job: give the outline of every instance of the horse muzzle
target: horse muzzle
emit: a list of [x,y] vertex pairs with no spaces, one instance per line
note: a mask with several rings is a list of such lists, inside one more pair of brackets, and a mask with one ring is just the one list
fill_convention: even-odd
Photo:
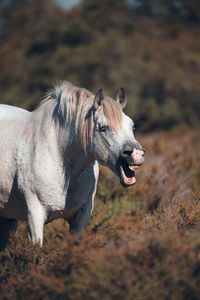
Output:
[[135,184],[136,182],[135,171],[138,170],[142,163],[143,163],[145,154],[146,154],[146,150],[141,147],[142,146],[135,148],[130,144],[125,144],[123,147],[122,151],[120,152],[119,163],[119,176],[121,184],[125,187],[127,187]]

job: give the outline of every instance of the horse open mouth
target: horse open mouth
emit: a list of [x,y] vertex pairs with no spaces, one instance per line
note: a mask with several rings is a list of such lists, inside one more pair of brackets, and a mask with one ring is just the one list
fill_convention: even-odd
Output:
[[124,162],[120,164],[120,181],[123,186],[127,187],[132,185],[136,183],[135,172],[139,167],[140,166],[129,165],[128,163]]

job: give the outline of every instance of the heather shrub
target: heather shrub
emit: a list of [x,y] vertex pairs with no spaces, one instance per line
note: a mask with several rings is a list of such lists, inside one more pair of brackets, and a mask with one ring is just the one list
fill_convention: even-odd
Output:
[[43,249],[29,245],[26,235],[25,226],[22,222],[16,233],[12,235],[9,247],[0,256],[1,265],[0,270],[1,296],[5,299],[19,299],[23,298],[38,299],[136,299],[200,299],[200,240],[199,236],[200,220],[199,175],[197,171],[199,167],[199,145],[198,132],[192,132],[186,127],[180,127],[168,132],[162,132],[139,137],[141,142],[149,150],[144,164],[137,175],[137,184],[127,190],[120,186],[116,177],[105,168],[101,168],[94,212],[87,231],[80,237],[69,236],[68,225],[62,220],[57,220],[45,226],[45,240]]

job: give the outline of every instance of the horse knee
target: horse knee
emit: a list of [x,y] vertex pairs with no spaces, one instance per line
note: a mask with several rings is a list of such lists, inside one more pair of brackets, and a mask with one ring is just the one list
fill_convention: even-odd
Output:
[[17,228],[18,223],[17,220],[4,218],[0,217],[0,251],[4,250],[7,247],[10,234],[11,231],[15,231]]
[[90,218],[92,210],[92,201],[88,201],[88,203],[87,203],[80,208],[72,217],[68,219],[68,222],[70,226],[69,229],[70,229],[70,233],[75,234],[79,234],[83,233],[86,229],[88,225]]

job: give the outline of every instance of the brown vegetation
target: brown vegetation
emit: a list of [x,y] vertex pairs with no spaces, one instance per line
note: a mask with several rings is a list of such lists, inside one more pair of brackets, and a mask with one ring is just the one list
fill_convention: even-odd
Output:
[[[136,1],[114,0],[83,0],[82,4],[69,11],[64,11],[54,6],[50,0],[13,0],[0,2],[0,102],[31,109],[39,103],[42,95],[55,82],[66,79],[95,93],[99,88],[104,87],[104,93],[114,97],[121,86],[127,87],[128,95],[127,113],[136,121],[136,132],[150,132],[144,136],[136,137],[147,150],[147,157],[137,176],[136,186],[126,189],[121,187],[116,177],[106,169],[101,168],[100,177],[93,215],[87,232],[77,239],[69,235],[67,223],[62,220],[55,221],[45,227],[45,240],[43,249],[30,246],[26,235],[25,224],[21,222],[16,233],[12,235],[9,246],[6,251],[0,253],[0,299],[54,299],[87,300],[94,299],[141,300],[145,299],[192,300],[200,299],[200,143],[198,130],[200,110],[200,87],[199,83],[200,69],[200,5],[198,0],[167,1],[141,0],[143,6],[136,8],[127,4]],[[168,3],[183,3],[184,10],[172,9]],[[158,133],[151,133],[155,128]]]
[[0,271],[1,299],[131,299],[200,299],[200,195],[199,191],[200,177],[200,143],[197,132],[192,132],[186,127],[174,128],[171,132],[163,132],[138,138],[148,150],[145,163],[137,175],[137,185],[126,190],[120,186],[115,176],[102,167],[93,216],[87,231],[81,238],[74,238],[69,235],[67,224],[62,220],[58,220],[46,226],[44,249],[32,248],[28,243],[25,231],[25,224],[21,223],[18,230],[11,238],[10,247],[0,255],[1,266]]

